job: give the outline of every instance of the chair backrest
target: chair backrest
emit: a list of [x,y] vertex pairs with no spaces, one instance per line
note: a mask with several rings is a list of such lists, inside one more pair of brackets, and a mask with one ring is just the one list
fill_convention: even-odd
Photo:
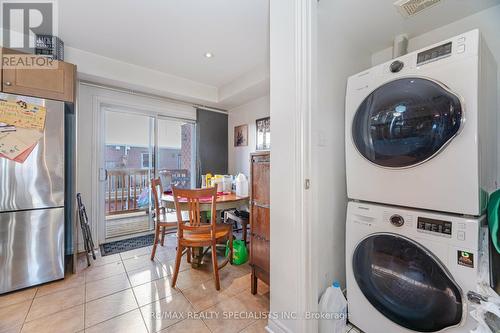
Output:
[[[183,234],[183,230],[200,231],[212,231],[215,236],[216,220],[216,207],[217,187],[200,189],[183,189],[174,187],[172,188],[178,222],[178,233],[181,238]],[[208,224],[202,222],[200,207],[200,200],[204,203],[210,202],[211,206],[211,218]],[[188,220],[184,219],[184,223],[182,217],[181,204],[186,204],[188,208]]]
[[151,179],[151,191],[154,202],[156,215],[158,221],[161,215],[160,210],[160,197],[163,193],[163,189],[162,185],[161,180],[160,178],[155,178]]

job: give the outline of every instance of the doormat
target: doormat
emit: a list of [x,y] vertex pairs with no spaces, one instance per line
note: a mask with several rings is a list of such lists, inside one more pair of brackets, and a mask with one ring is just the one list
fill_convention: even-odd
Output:
[[100,250],[101,256],[105,256],[123,252],[153,245],[154,239],[154,234],[150,234],[131,238],[112,242],[106,243],[100,245]]

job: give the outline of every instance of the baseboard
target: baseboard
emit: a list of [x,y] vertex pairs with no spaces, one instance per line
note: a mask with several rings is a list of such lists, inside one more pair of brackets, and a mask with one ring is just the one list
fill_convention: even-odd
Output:
[[270,318],[269,317],[268,324],[265,329],[266,329],[267,332],[272,333],[294,333],[288,329],[282,322],[276,319]]

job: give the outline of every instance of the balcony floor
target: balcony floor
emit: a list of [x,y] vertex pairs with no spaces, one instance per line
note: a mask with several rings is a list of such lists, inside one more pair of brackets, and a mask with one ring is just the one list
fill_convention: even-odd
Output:
[[[128,213],[108,215],[105,220],[106,234],[107,239],[120,237],[153,231],[153,227],[150,227],[146,211],[137,211]],[[177,220],[176,212],[171,212],[167,213],[168,217],[168,220]]]
[[112,238],[124,236],[133,234],[146,232],[151,230],[149,223],[148,216],[145,211],[136,212],[124,214],[108,215],[105,220],[106,238]]

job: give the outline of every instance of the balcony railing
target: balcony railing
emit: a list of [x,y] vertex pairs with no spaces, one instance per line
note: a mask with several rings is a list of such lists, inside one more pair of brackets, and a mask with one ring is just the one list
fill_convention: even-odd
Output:
[[[113,169],[107,171],[106,193],[105,194],[106,200],[105,204],[106,210],[106,215],[125,214],[140,211],[147,211],[149,208],[149,192],[151,171],[147,169]],[[169,190],[172,183],[178,186],[186,187],[190,185],[190,175],[188,170],[182,169],[160,169],[158,172],[162,181],[164,190]],[[139,198],[142,194],[141,202],[139,202]]]

